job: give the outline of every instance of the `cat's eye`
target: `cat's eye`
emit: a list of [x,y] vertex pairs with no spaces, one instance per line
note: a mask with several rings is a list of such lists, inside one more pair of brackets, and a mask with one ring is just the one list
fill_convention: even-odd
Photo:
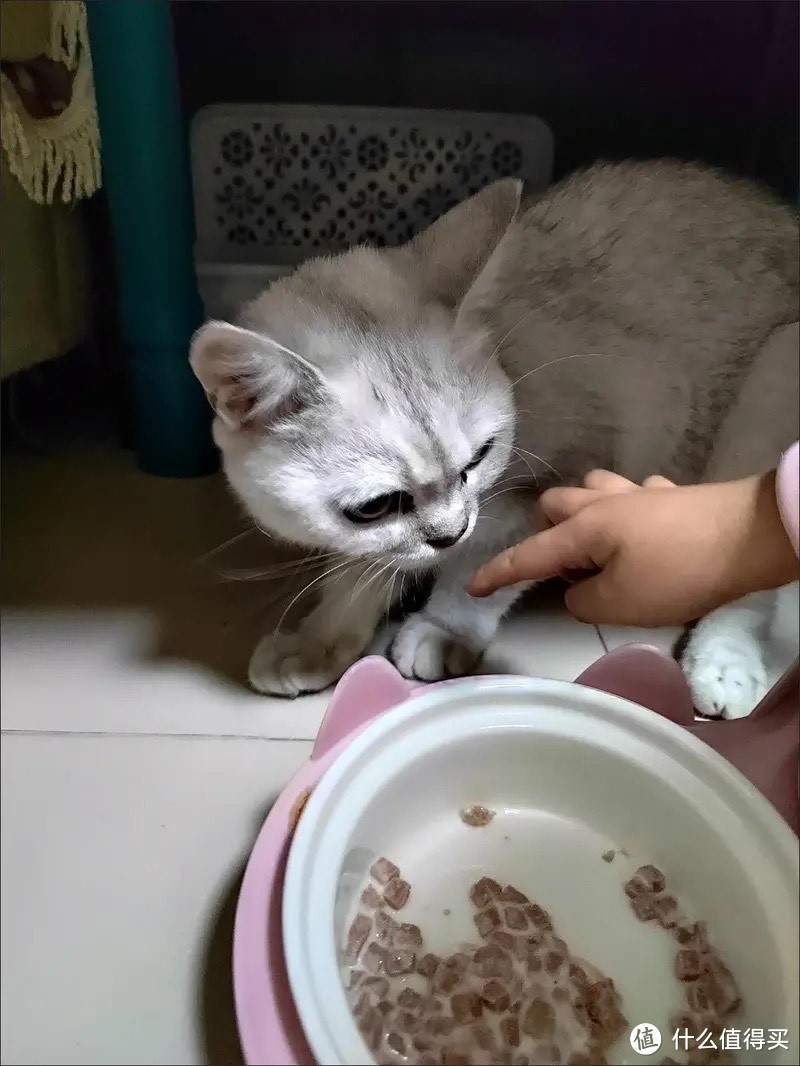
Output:
[[352,522],[363,524],[374,522],[390,516],[405,513],[413,508],[413,501],[409,493],[398,491],[377,496],[355,507],[343,508],[343,515]]
[[477,467],[488,454],[495,443],[495,438],[492,437],[485,442],[476,452],[468,464],[464,468],[461,473],[462,482],[466,480],[468,472]]

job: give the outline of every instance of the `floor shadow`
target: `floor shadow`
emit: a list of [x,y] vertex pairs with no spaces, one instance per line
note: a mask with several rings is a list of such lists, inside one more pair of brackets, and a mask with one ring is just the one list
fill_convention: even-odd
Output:
[[[3,608],[81,617],[102,627],[102,615],[130,614],[146,623],[148,636],[132,653],[147,660],[192,663],[241,690],[246,687],[248,660],[257,642],[278,625],[289,626],[292,616],[283,619],[284,607],[301,592],[291,614],[301,613],[313,602],[313,579],[324,571],[324,566],[297,565],[297,552],[277,544],[249,523],[220,475],[179,481],[141,474],[128,452],[110,448],[43,456],[16,455],[3,461]],[[420,605],[429,591],[423,582],[412,590],[419,603],[406,602],[406,611]],[[543,606],[553,601],[541,588],[532,599]]]
[[310,579],[301,572],[292,575],[290,563],[298,555],[278,546],[248,523],[220,475],[197,479],[175,480],[148,476],[137,470],[131,455],[110,447],[74,454],[4,457],[2,474],[3,516],[2,605],[15,610],[96,616],[129,613],[146,620],[150,635],[146,656],[153,659],[192,662],[239,686],[246,686],[247,663],[255,643],[275,625],[288,599]]
[[243,864],[226,886],[212,919],[205,948],[198,993],[199,1028],[204,1048],[204,1066],[244,1066],[236,1022],[232,973],[232,956],[233,934],[236,907],[244,871]]
[[[197,994],[198,1026],[205,1053],[202,1066],[245,1066],[239,1038],[236,1018],[233,979],[233,937],[237,904],[247,863],[247,857],[236,868],[226,883],[211,917],[204,947]],[[253,819],[253,845],[277,798],[274,794],[268,798],[261,813]]]

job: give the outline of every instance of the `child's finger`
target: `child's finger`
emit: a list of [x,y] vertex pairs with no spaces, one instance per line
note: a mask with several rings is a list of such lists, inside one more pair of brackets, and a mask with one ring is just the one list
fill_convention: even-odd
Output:
[[652,475],[644,480],[642,483],[642,488],[675,488],[675,483],[659,475]]
[[613,577],[607,569],[600,573],[571,585],[565,595],[565,604],[569,612],[580,621],[593,624],[624,624],[628,621],[614,586]]
[[594,562],[577,541],[574,527],[568,522],[544,531],[508,549],[493,559],[478,571],[468,588],[470,594],[477,597],[486,596],[500,588],[528,580],[543,580],[558,575],[567,570],[585,570],[594,568]]
[[594,469],[584,479],[584,488],[606,493],[617,493],[630,491],[639,486],[620,475],[604,469]]
[[592,489],[575,487],[558,487],[547,490],[539,499],[539,505],[542,511],[551,524],[556,525],[562,522],[576,514],[589,504],[601,497],[604,493]]

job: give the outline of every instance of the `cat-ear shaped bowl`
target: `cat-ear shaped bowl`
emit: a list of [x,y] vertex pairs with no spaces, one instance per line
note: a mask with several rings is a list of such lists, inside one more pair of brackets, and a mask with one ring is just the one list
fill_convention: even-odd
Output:
[[[693,917],[709,921],[711,936],[743,986],[743,1027],[789,1028],[789,1049],[762,1053],[757,1062],[796,1062],[798,1033],[797,912],[798,717],[796,675],[785,679],[752,717],[734,722],[695,723],[686,685],[676,664],[654,648],[628,645],[599,660],[573,684],[520,677],[483,677],[424,686],[409,685],[384,659],[369,658],[353,666],[336,688],[311,757],[277,800],[255,844],[241,887],[234,936],[234,983],[239,1030],[247,1065],[368,1062],[370,1057],[349,1015],[339,975],[337,953],[359,886],[378,853],[401,865],[414,889],[406,914],[442,945],[470,938],[466,885],[484,872],[508,879],[547,906],[570,945],[616,978],[631,1022],[664,1025],[680,1001],[670,971],[668,934],[634,921],[620,887],[630,868],[650,860],[664,868],[670,886]],[[486,830],[467,829],[457,816],[460,806],[482,802],[499,812]],[[623,1037],[620,1062],[639,1060]],[[611,849],[617,854],[610,864],[600,857]]]

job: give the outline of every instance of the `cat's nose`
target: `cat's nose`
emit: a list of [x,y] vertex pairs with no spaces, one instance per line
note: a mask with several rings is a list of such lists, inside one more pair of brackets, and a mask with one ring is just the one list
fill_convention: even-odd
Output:
[[456,544],[464,535],[468,529],[469,521],[467,520],[459,531],[455,534],[431,536],[426,537],[427,544],[438,549],[442,549],[450,547]]

